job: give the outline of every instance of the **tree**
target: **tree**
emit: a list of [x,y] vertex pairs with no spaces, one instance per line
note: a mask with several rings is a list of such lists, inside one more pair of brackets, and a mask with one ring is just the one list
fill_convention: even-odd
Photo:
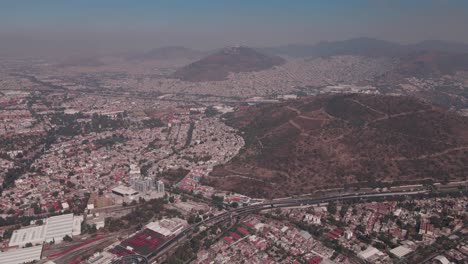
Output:
[[63,241],[68,242],[72,242],[73,240],[69,235],[65,235],[63,238]]
[[198,214],[195,218],[195,222],[197,223],[202,221],[202,219]]
[[164,205],[164,200],[162,199],[152,199],[151,201],[150,199],[151,207],[153,212],[159,212],[163,210],[164,206],[163,203]]
[[333,215],[336,214],[337,210],[336,204],[333,202],[329,202],[331,203],[328,203],[327,207],[327,211],[331,214]]
[[238,203],[236,202],[232,202],[231,205],[233,208],[237,208],[238,207]]
[[210,107],[207,107],[205,111],[205,115],[208,117],[212,117],[218,115],[220,112],[212,106],[208,106]]
[[25,246],[26,248],[34,246],[32,244],[32,243],[29,242],[25,244]]
[[348,210],[349,208],[349,206],[345,205],[344,204],[341,208],[340,212],[340,216],[343,218]]
[[49,214],[50,213],[54,213],[55,211],[55,207],[53,206],[49,206],[48,209]]
[[195,216],[194,215],[190,215],[188,219],[187,220],[188,224],[192,224],[195,223]]
[[213,201],[221,203],[224,201],[224,197],[222,196],[211,195],[213,196],[211,197]]
[[92,234],[96,233],[97,231],[97,229],[96,224],[95,224],[91,225],[91,226],[89,230],[89,233]]
[[3,234],[3,239],[10,239],[13,233],[14,229],[12,228],[5,230]]
[[38,225],[43,225],[43,221],[44,220],[40,219],[35,222],[37,226]]
[[361,224],[360,224],[356,227],[356,231],[357,230],[363,233],[365,232],[365,227]]
[[175,201],[174,197],[172,196],[169,197],[169,202],[172,203],[176,202]]

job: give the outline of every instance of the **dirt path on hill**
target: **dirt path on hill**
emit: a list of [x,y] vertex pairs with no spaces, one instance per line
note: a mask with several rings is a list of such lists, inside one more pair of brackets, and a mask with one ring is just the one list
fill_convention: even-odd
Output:
[[241,178],[255,181],[265,183],[269,183],[264,180],[263,180],[256,178],[241,175],[233,174],[229,174],[231,175],[219,176],[214,177],[212,176],[208,176],[217,179],[234,178]]
[[288,106],[285,108],[291,111],[295,112],[299,115],[303,114],[302,113],[301,111],[297,109],[290,106]]
[[407,158],[403,157],[399,158],[394,158],[390,160],[398,161],[413,160],[418,160],[436,157],[445,155],[446,154],[452,152],[459,151],[463,150],[468,149],[468,146],[464,146],[462,147],[458,147],[452,148],[439,152],[431,154],[425,155],[421,155],[417,157],[413,158]]
[[[468,150],[468,146],[464,146],[460,147],[456,147],[447,149],[446,150],[430,154],[422,155],[415,157],[412,158],[402,157],[391,158],[390,160],[394,161],[398,161],[417,160],[421,160],[436,157],[442,156],[447,154],[451,152],[466,150]],[[372,158],[352,158],[351,160],[355,161],[358,160],[374,160],[378,159],[374,157]]]
[[351,101],[355,103],[360,105],[361,106],[370,110],[381,115],[387,116],[387,114],[375,109],[376,108],[373,108],[358,101],[354,99],[349,99],[349,101]]
[[430,111],[430,109],[426,110],[422,110],[406,112],[390,115],[385,115],[384,117],[378,118],[368,122],[368,124],[384,120],[386,120],[398,117],[414,114],[422,113]]

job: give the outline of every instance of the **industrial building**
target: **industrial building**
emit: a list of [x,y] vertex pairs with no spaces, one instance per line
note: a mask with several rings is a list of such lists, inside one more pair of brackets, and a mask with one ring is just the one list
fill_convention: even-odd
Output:
[[42,245],[38,246],[37,246],[22,248],[11,249],[4,252],[0,251],[0,263],[17,264],[28,263],[33,261],[37,261],[41,259],[42,247]]
[[147,256],[163,245],[166,241],[166,238],[162,235],[151,230],[145,228],[145,229],[128,238],[118,245],[109,250],[109,253],[121,257],[129,255],[133,255],[137,254],[143,256]]
[[50,217],[44,220],[44,225],[30,227],[17,230],[14,231],[11,238],[9,242],[9,246],[24,246],[28,243],[35,245],[53,241],[57,243],[62,241],[63,237],[67,235],[71,237],[75,235],[79,235],[81,232],[81,224],[83,220],[83,216],[75,216],[72,214],[66,214],[62,215]]
[[112,189],[112,193],[113,193],[120,196],[125,197],[133,196],[138,194],[138,191],[135,191],[134,189],[124,186],[118,186]]
[[376,248],[369,246],[367,249],[359,253],[358,256],[359,257],[364,260],[371,262],[375,261],[384,256],[385,256],[385,254]]
[[391,253],[397,257],[401,259],[402,258],[412,252],[413,250],[407,247],[403,246],[399,246],[395,248],[391,250],[390,249],[390,254]]
[[184,226],[184,221],[181,219],[175,218],[171,218],[173,219],[163,219],[159,221],[153,222],[152,222],[146,225],[146,228],[160,234],[166,238],[179,233],[183,230]]
[[47,229],[46,225],[40,225],[42,226],[37,226],[25,228],[17,230],[14,231],[11,238],[9,242],[9,246],[23,246],[27,244],[28,243],[30,243],[34,245],[38,244],[42,244],[45,240],[46,233]]

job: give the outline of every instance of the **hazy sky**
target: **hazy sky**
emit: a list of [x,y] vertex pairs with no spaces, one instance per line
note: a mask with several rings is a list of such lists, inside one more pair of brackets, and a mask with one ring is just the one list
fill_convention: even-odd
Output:
[[254,46],[271,46],[292,43],[313,43],[323,40],[334,40],[365,36],[404,42],[414,42],[426,39],[437,39],[464,42],[468,42],[467,26],[468,22],[468,0],[266,0],[126,0],[0,0],[0,53],[15,52],[23,50],[43,52],[51,50],[74,50],[115,51],[132,49],[136,50],[169,45],[181,45],[205,50],[230,45],[240,44]]

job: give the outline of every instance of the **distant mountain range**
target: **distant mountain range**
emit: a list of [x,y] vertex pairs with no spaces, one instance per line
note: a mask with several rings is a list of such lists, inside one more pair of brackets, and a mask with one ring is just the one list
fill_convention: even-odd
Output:
[[60,61],[57,65],[57,66],[62,67],[97,67],[105,65],[105,64],[99,57],[95,56],[72,56]]
[[422,51],[418,52],[414,52],[401,56],[399,66],[394,70],[406,77],[410,76],[419,77],[429,77],[449,74],[453,74],[458,71],[468,70],[468,53],[457,53],[434,51]]
[[203,58],[177,70],[172,76],[172,77],[191,82],[216,81],[226,80],[230,72],[231,73],[248,72],[264,70],[285,63],[284,59],[280,57],[272,55],[266,55],[248,47],[233,47],[220,50]]
[[340,94],[311,97],[277,104],[252,107],[226,115],[227,124],[241,130],[246,144],[237,156],[225,165],[216,166],[205,182],[218,188],[241,193],[255,197],[281,197],[309,193],[317,189],[341,187],[347,184],[356,184],[356,186],[381,186],[385,182],[411,183],[431,179],[437,182],[449,180],[466,180],[466,165],[468,161],[468,118],[460,116],[410,97],[356,94]]
[[[412,44],[404,44],[371,38],[363,37],[339,41],[323,41],[316,44],[307,45],[293,44],[273,47],[257,48],[252,48],[259,53],[270,55],[296,57],[296,58],[305,57],[323,57],[341,55],[349,55],[378,57],[401,56],[415,52],[429,51],[433,51],[449,53],[468,53],[468,44],[451,42],[436,40],[427,40]],[[146,52],[135,52],[126,54],[127,59],[134,60],[165,60],[185,58],[190,59],[199,59],[205,56],[221,52],[226,49],[220,49],[213,51],[200,51],[187,48],[180,46],[167,46],[165,47],[156,48]],[[246,46],[241,48],[248,49]]]
[[126,59],[131,60],[162,60],[183,59],[196,59],[200,58],[206,54],[206,53],[199,51],[179,46],[167,46],[165,47],[156,48],[146,52],[132,53],[126,54]]
[[[400,64],[399,73],[405,76],[418,76],[425,77],[440,74],[451,74],[458,70],[468,70],[468,44],[455,43],[433,40],[424,41],[414,44],[407,45],[381,40],[369,38],[356,38],[342,41],[327,41],[312,45],[290,45],[267,48],[259,48],[237,47],[218,50],[176,71],[172,77],[191,82],[208,81],[218,81],[225,80],[230,73],[248,72],[264,70],[286,62],[280,56],[316,58],[321,57],[329,57],[343,55],[348,55],[370,57],[385,57],[398,59]],[[147,58],[158,59],[169,59],[179,57],[201,57],[203,53],[179,47],[158,48],[143,55]]]
[[[456,43],[434,40],[429,40],[407,45],[370,38],[357,38],[343,41],[321,42],[315,45],[291,45],[273,48],[261,49],[261,51],[271,54],[301,58],[307,58],[312,60],[318,58],[329,58],[334,56],[345,55],[389,59],[394,66],[389,68],[387,72],[368,81],[367,83],[378,88],[383,93],[393,93],[411,95],[431,102],[442,107],[455,110],[468,108],[468,88],[463,88],[463,80],[458,77],[454,77],[457,72],[468,72],[468,44]],[[414,77],[419,79],[418,84],[411,84],[405,79]],[[429,79],[433,79],[431,85],[421,84]],[[452,77],[447,79],[446,75]]]
[[275,47],[259,48],[258,50],[269,54],[289,56],[292,57],[317,57],[341,55],[379,56],[398,56],[413,52],[424,51],[434,51],[456,53],[468,53],[468,44],[448,42],[436,40],[428,40],[413,44],[402,44],[376,39],[363,37],[340,41],[326,41],[311,45],[287,45]]

